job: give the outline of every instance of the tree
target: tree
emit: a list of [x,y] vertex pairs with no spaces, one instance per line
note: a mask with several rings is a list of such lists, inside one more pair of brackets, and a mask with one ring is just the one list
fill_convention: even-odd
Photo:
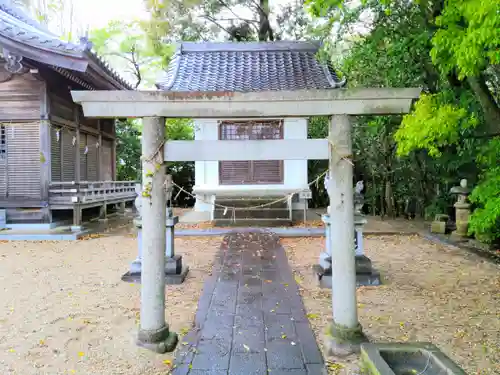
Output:
[[160,43],[165,40],[173,41],[184,40],[188,41],[215,40],[249,41],[253,40],[270,41],[292,36],[296,39],[303,39],[308,30],[308,21],[309,17],[304,10],[302,0],[292,1],[283,6],[270,7],[269,0],[196,0],[187,2],[180,0],[171,0],[163,2],[156,0],[145,0],[146,7],[150,11],[152,18],[150,27],[152,38]]
[[[434,180],[449,176],[475,178],[479,172],[481,179],[471,198],[479,207],[472,216],[471,230],[478,236],[491,239],[498,236],[500,213],[485,202],[494,201],[500,195],[500,186],[497,182],[499,156],[493,152],[498,141],[490,137],[500,132],[498,85],[500,78],[498,66],[500,46],[500,3],[496,0],[480,2],[469,0],[423,0],[408,2],[404,0],[364,1],[357,5],[347,0],[312,0],[307,3],[310,11],[315,15],[329,18],[326,30],[331,33],[335,28],[337,41],[347,37],[355,40],[344,70],[352,84],[404,86],[416,85],[424,88],[424,94],[417,103],[413,112],[403,118],[401,126],[396,126],[393,132],[397,147],[399,162],[414,159],[418,168],[432,166],[433,173],[427,175],[422,183],[427,186]],[[483,161],[478,168],[475,158]],[[359,35],[358,39],[353,38],[353,33]],[[375,160],[373,155],[366,160]]]
[[169,45],[163,45],[160,47],[153,47],[149,38],[143,27],[145,25],[140,21],[125,22],[119,21],[111,21],[106,27],[92,30],[89,36],[93,44],[93,49],[103,57],[106,58],[118,68],[122,68],[128,78],[132,81],[135,88],[142,87],[154,87],[157,77],[168,62],[173,53],[173,48]]

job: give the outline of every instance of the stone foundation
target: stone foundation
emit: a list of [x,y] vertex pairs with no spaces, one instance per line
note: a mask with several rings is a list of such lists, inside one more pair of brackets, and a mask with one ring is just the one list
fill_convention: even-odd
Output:
[[[380,273],[372,267],[372,263],[368,256],[363,255],[359,256],[355,256],[356,274],[356,283],[357,287],[364,286],[374,286],[381,285]],[[332,288],[332,280],[331,267],[324,268],[324,265],[315,265],[313,269],[318,279],[321,288]],[[322,263],[327,263],[331,264],[331,258],[329,259],[322,259]]]

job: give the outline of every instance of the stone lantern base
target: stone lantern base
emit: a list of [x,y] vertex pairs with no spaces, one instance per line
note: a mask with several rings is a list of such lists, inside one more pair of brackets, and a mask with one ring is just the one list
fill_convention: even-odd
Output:
[[[182,255],[177,254],[170,256],[168,255],[174,253],[173,234],[175,225],[178,221],[178,216],[166,219],[166,227],[167,235],[165,265],[165,284],[170,285],[180,284],[183,283],[189,271],[189,267],[184,265],[182,261]],[[141,283],[141,272],[142,266],[141,262],[142,254],[142,222],[139,220],[134,220],[138,233],[137,241],[138,243],[138,258],[132,263],[129,271],[122,276],[122,281],[134,283]]]
[[[355,256],[356,278],[356,283],[357,287],[364,286],[374,286],[381,285],[380,273],[372,267],[372,262],[365,254],[360,256]],[[332,276],[331,267],[325,268],[318,264],[313,267],[315,273],[318,278],[319,282],[321,288],[332,288]],[[329,262],[331,265],[331,257],[322,260],[325,262]]]

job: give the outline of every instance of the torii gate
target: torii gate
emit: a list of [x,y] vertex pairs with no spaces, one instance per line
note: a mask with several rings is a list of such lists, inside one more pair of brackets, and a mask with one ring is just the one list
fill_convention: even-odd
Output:
[[[337,354],[347,354],[355,351],[363,336],[357,313],[355,263],[353,241],[354,234],[352,181],[353,177],[351,129],[350,115],[373,115],[400,114],[409,112],[412,101],[420,96],[421,88],[394,89],[390,88],[372,89],[350,89],[246,93],[226,92],[189,93],[152,91],[72,91],[73,100],[82,105],[85,116],[104,118],[144,118],[142,140],[143,197],[147,198],[142,205],[142,241],[141,318],[137,344],[158,352],[172,351],[177,343],[177,335],[170,331],[165,319],[165,229],[166,199],[164,185],[166,176],[164,161],[329,159],[329,196],[332,221],[336,223],[334,234],[330,237],[332,253],[332,286],[333,322],[330,331],[330,352]],[[231,118],[320,116],[331,116],[328,139],[227,141],[165,141],[165,117],[178,118]]]

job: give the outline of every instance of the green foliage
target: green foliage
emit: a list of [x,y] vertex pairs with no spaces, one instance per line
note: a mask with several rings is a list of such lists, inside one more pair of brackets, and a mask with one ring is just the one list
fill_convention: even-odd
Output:
[[395,134],[395,138],[398,143],[398,155],[405,156],[417,149],[426,149],[430,156],[437,157],[442,155],[443,147],[458,143],[465,130],[478,126],[478,120],[477,116],[474,112],[470,113],[462,106],[458,106],[452,103],[453,95],[448,91],[443,91],[437,94],[431,95],[422,94],[412,113],[405,116],[400,127]]
[[141,181],[141,164],[140,160],[141,154],[140,129],[137,120],[127,120],[125,121],[117,121],[116,126],[116,132],[117,142],[116,146],[117,158],[117,178],[124,181],[131,180]]
[[474,211],[470,221],[469,232],[474,234],[483,241],[490,242],[500,238],[500,137],[493,139],[483,148],[482,153],[478,156],[477,161],[485,168],[481,177],[481,181],[474,189],[470,197],[471,202],[478,206]]
[[435,19],[435,23],[439,27],[432,40],[434,47],[431,53],[434,62],[446,73],[457,70],[459,78],[478,75],[489,65],[500,64],[500,2],[496,0],[447,0],[441,15]]
[[126,74],[128,79],[133,82],[136,87],[153,88],[158,76],[168,63],[174,51],[174,47],[168,44],[163,43],[159,44],[153,44],[152,40],[147,28],[148,24],[142,21],[124,22],[117,20],[110,22],[106,27],[92,30],[89,37],[93,44],[93,48],[102,56],[111,62],[115,68],[120,69]]

